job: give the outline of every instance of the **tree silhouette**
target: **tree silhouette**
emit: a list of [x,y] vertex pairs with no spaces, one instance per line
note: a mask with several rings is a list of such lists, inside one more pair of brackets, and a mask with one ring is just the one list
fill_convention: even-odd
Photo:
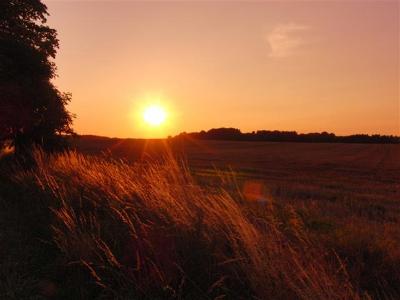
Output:
[[260,130],[247,133],[242,133],[239,129],[233,128],[214,128],[207,131],[195,132],[188,133],[184,132],[174,138],[187,138],[209,140],[246,141],[258,141],[281,142],[296,142],[319,143],[367,143],[396,144],[400,144],[400,137],[389,135],[373,135],[361,134],[345,136],[336,136],[335,134],[326,132],[317,133],[302,133],[298,134],[296,131]]
[[56,65],[50,60],[55,58],[56,52],[59,45],[56,31],[46,25],[47,7],[39,0],[0,0],[0,146],[8,142],[15,146],[16,152],[24,152],[31,144],[39,144],[48,149],[58,145],[62,135],[72,134],[72,116],[65,107],[71,98],[70,94],[61,92],[50,82],[56,75]]

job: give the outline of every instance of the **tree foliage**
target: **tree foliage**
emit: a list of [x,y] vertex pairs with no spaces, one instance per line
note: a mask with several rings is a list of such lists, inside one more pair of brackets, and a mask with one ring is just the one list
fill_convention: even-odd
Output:
[[67,111],[66,106],[71,98],[70,94],[60,92],[51,81],[56,75],[56,67],[53,61],[55,57],[59,44],[56,31],[46,25],[48,13],[47,8],[40,0],[0,0],[0,144],[10,141],[16,148],[16,150],[23,149],[32,144],[39,144],[47,148],[55,147],[62,134],[72,134],[72,115]]

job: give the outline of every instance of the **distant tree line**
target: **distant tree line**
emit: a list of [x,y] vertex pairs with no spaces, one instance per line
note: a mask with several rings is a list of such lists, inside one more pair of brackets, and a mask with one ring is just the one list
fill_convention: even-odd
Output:
[[296,131],[260,130],[247,133],[242,133],[238,128],[216,128],[204,131],[188,133],[184,132],[174,138],[190,138],[202,140],[216,140],[239,141],[260,141],[283,142],[298,142],[321,143],[374,143],[391,144],[400,143],[400,137],[391,135],[382,135],[376,134],[372,135],[364,134],[358,134],[346,136],[336,136],[335,134],[326,132],[317,133],[297,133]]

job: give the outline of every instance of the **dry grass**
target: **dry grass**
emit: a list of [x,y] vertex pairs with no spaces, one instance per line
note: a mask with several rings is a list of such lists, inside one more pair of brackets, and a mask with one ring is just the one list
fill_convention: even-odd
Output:
[[221,174],[220,185],[229,189],[199,187],[185,167],[169,157],[162,161],[133,164],[70,152],[49,156],[37,150],[35,154],[36,167],[30,171],[16,170],[14,178],[26,199],[22,202],[24,207],[29,206],[42,216],[41,224],[32,224],[31,230],[34,236],[39,232],[49,232],[43,239],[54,252],[37,289],[39,294],[58,298],[155,299],[368,299],[368,295],[359,293],[349,280],[344,266],[334,253],[313,244],[296,212],[289,206],[276,206],[271,197],[262,202],[250,201],[236,189],[234,178]]

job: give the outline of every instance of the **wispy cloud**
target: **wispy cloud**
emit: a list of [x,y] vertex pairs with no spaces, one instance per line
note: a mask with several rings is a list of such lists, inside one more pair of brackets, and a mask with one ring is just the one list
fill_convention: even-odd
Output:
[[305,43],[303,33],[309,29],[309,27],[304,25],[293,23],[288,23],[286,24],[280,24],[274,27],[267,35],[267,40],[269,48],[269,56],[274,57],[286,57],[292,55],[299,47]]

